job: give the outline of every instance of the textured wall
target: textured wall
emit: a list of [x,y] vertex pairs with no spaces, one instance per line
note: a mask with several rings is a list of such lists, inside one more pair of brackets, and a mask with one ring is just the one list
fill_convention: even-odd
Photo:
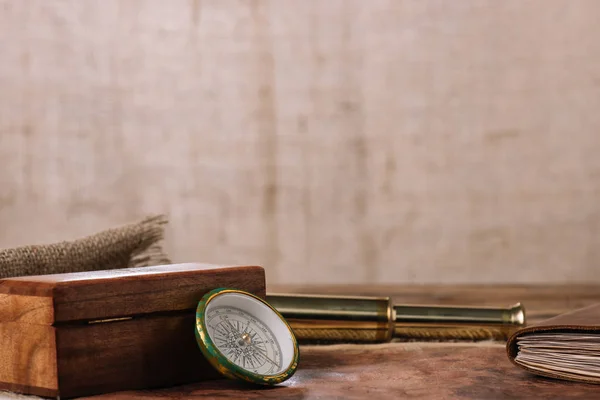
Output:
[[0,1],[0,247],[73,238],[160,211],[170,214],[168,246],[174,260],[265,264],[270,282],[469,282],[600,280],[600,23],[600,1],[516,0],[228,1],[136,1],[126,0]]

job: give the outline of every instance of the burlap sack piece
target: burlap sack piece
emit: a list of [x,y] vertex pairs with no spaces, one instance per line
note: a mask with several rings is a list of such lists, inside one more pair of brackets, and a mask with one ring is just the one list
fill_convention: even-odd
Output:
[[19,276],[41,275],[135,267],[141,267],[171,263],[160,243],[164,237],[164,227],[168,221],[165,215],[155,215],[138,222],[111,229],[76,240],[44,245],[36,245],[0,250],[0,278]]

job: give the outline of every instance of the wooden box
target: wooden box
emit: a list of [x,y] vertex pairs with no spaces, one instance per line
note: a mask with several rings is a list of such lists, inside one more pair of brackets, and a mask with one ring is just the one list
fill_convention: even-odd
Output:
[[219,287],[233,287],[265,298],[265,276],[263,268],[256,266],[217,266],[201,264],[178,264],[143,268],[12,278],[0,280],[0,388],[33,395],[65,398],[126,390],[164,387],[220,377],[204,358],[195,340],[195,309],[199,300],[206,292]]

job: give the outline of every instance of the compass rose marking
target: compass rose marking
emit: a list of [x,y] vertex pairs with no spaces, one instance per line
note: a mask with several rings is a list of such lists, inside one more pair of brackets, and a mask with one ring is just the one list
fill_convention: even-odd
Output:
[[[207,326],[211,330],[215,346],[231,361],[241,367],[259,374],[269,374],[280,369],[281,361],[277,362],[272,359],[280,357],[280,349],[276,339],[263,321],[257,320],[251,315],[239,309],[227,307],[226,311],[217,309],[207,315]],[[275,357],[271,358],[268,353],[274,352]],[[209,323],[212,319],[213,323]]]

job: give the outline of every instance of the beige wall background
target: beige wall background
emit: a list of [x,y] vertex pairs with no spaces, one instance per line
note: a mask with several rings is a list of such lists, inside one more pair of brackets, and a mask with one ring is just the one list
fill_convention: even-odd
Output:
[[167,245],[174,261],[263,264],[267,269],[269,282],[515,282],[600,281],[600,2],[559,0],[458,1],[410,0],[136,1],[130,0],[0,1],[0,247],[68,239],[135,220],[153,212],[170,214]]

